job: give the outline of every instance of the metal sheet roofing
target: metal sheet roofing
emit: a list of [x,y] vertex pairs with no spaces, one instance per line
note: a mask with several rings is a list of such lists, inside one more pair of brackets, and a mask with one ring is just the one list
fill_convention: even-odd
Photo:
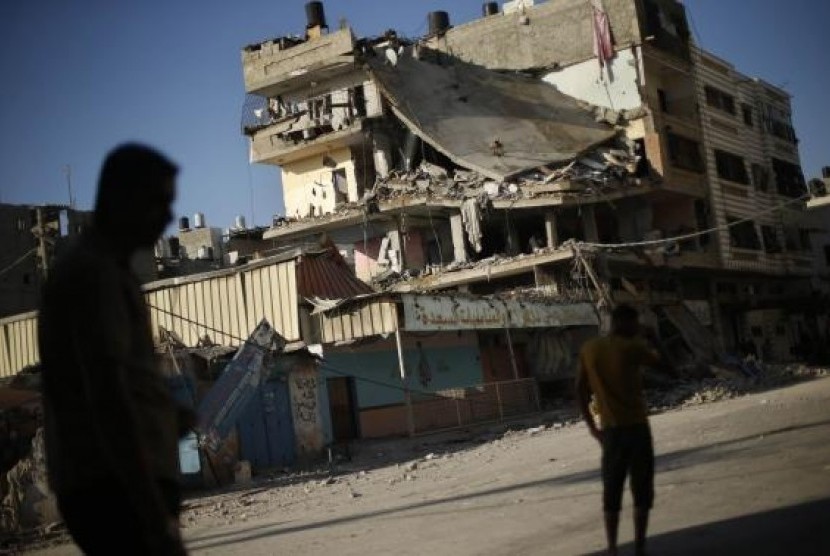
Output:
[[371,287],[356,277],[338,251],[333,246],[322,251],[316,252],[306,252],[300,258],[297,267],[297,285],[298,295],[307,299],[315,298],[326,299],[345,299],[363,295],[376,293]]

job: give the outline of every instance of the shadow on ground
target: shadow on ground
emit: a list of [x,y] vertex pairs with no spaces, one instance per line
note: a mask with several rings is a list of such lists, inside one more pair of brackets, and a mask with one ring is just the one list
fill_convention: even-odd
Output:
[[[830,530],[827,523],[827,517],[830,513],[830,499],[821,499],[797,505],[700,525],[665,533],[649,538],[648,545],[649,554],[679,556],[693,555],[728,556],[747,554],[754,556],[778,556],[782,555],[823,556],[830,554]],[[630,543],[620,548],[620,555],[634,555],[634,547]],[[601,556],[606,552],[593,552],[582,556]]]
[[[592,482],[597,485],[596,491],[572,493],[554,498],[560,500],[590,494],[599,497],[599,469],[594,469],[570,474],[503,486],[460,495],[431,500],[315,522],[291,525],[291,521],[259,525],[227,532],[210,533],[194,538],[188,543],[191,549],[203,549],[239,543],[262,538],[282,535],[339,525],[366,519],[381,518],[405,512],[424,510],[434,515],[444,512],[441,506],[471,500],[482,500],[488,497],[521,490]],[[664,460],[676,463],[700,465],[702,456],[708,462],[729,454],[730,447],[758,437],[752,435],[698,447],[671,452],[657,457],[658,468]],[[799,431],[830,425],[830,420],[815,422],[769,430],[762,432],[767,436]],[[759,554],[758,552],[729,551],[721,552],[681,552],[657,550],[661,537],[655,537],[653,554]],[[769,528],[789,538],[791,534],[786,528],[778,527],[774,519],[765,521],[758,528]],[[725,478],[736,478],[734,473],[721,476],[709,475],[706,481],[715,481]],[[708,540],[706,525],[691,530],[703,529],[693,534]],[[760,554],[793,554],[801,556],[802,552],[772,552],[760,552]],[[806,516],[816,509],[808,503],[803,510]],[[798,517],[784,514],[782,524],[788,519],[798,521]],[[830,509],[830,499],[815,503],[825,504],[824,509]],[[754,473],[762,474],[773,470],[763,469]],[[787,512],[791,509],[784,509],[768,513]],[[452,512],[460,512],[459,508],[447,508]],[[830,539],[830,528],[824,535]],[[481,509],[477,504],[469,510]],[[684,459],[693,454],[697,454],[695,458]],[[746,477],[747,473],[741,472],[738,476]],[[679,484],[683,482],[675,480],[673,484]],[[658,489],[661,484],[658,476]]]

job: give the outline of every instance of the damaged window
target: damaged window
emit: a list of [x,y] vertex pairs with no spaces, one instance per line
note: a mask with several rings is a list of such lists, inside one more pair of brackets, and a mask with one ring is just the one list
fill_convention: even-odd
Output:
[[777,192],[781,195],[795,198],[806,194],[806,183],[800,166],[773,157],[772,162],[773,171],[775,175],[776,186]]
[[728,217],[728,221],[730,225],[729,231],[730,235],[730,245],[737,248],[755,250],[761,250],[760,242],[754,222],[750,220],[744,220],[732,217]]
[[703,172],[704,167],[698,142],[670,132],[667,136],[669,156],[670,161],[675,167],[695,172]]
[[798,230],[799,240],[799,244],[802,251],[812,251],[812,244],[810,234],[810,230],[802,228]]
[[754,186],[757,190],[765,192],[769,190],[770,175],[769,168],[760,164],[754,163],[751,165],[752,175],[752,181]]
[[768,253],[780,253],[782,250],[775,227],[768,225],[762,225],[761,229],[764,251]]
[[794,130],[790,123],[792,118],[789,113],[782,109],[770,104],[765,104],[762,116],[763,126],[766,132],[785,141],[795,144],[797,143],[797,138]]
[[741,106],[743,119],[745,124],[750,127],[753,127],[753,120],[752,109],[750,105],[746,104],[742,104]]
[[365,117],[367,112],[366,107],[366,100],[364,86],[360,85],[353,89],[350,93],[356,116],[361,117]]
[[732,115],[736,115],[735,102],[735,98],[731,95],[712,86],[707,85],[704,87],[707,104],[712,107],[728,113]]
[[663,90],[658,88],[657,91],[658,98],[658,102],[661,112],[667,113],[669,112],[666,92]]
[[745,164],[743,158],[725,151],[715,149],[716,166],[718,175],[720,178],[743,184],[749,184],[749,180]]
[[[707,202],[703,200],[697,199],[694,203],[695,216],[698,229],[701,230],[707,230],[710,226],[710,210]],[[710,238],[710,234],[705,234],[698,237],[698,242],[701,247],[704,247],[709,244]]]
[[347,201],[348,191],[348,184],[345,169],[341,168],[332,171],[332,183],[334,187],[336,204]]
[[786,226],[784,229],[785,245],[787,251],[800,251],[800,240],[798,230],[796,227],[790,226]]
[[684,7],[678,3],[660,3],[654,0],[644,0],[643,5],[644,9],[643,36],[651,37],[651,41],[656,47],[688,60],[689,56],[689,49],[688,45],[690,34]]

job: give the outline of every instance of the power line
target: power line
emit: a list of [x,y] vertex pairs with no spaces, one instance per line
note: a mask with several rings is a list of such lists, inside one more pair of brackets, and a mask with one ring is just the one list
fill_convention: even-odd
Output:
[[0,276],[11,270],[16,266],[23,261],[28,257],[37,251],[37,248],[33,248],[8,266],[0,271]]
[[686,9],[686,13],[688,14],[688,18],[691,23],[693,31],[699,47],[703,49],[703,46],[700,34],[698,30],[690,8],[687,4]]
[[790,205],[802,202],[812,197],[808,194],[802,196],[779,204],[767,209],[752,214],[744,218],[736,220],[720,226],[668,238],[613,244],[585,242],[572,242],[572,244],[581,247],[592,249],[601,249],[616,250],[629,248],[646,247],[678,242],[687,240],[721,231],[725,231],[734,226],[753,221],[757,217],[774,212],[776,212]]
[[[433,392],[416,388],[410,388],[400,385],[377,380],[367,377],[358,376],[339,369],[330,364],[323,361],[320,366],[337,375],[354,379],[366,383],[384,387],[406,393],[419,395],[437,400],[447,400],[452,399]],[[150,308],[206,330],[221,334],[244,344],[266,351],[264,347],[248,339],[237,336],[187,317],[158,307],[148,302],[145,304]],[[518,404],[498,403],[467,398],[468,403],[489,407],[509,409],[513,407],[519,407]]]

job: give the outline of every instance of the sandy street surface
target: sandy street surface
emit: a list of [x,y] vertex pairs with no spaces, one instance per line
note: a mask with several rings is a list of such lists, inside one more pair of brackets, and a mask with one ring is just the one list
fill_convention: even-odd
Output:
[[[332,474],[283,475],[258,482],[249,489],[188,500],[183,520],[189,548],[196,555],[452,555],[553,555],[598,554],[603,547],[598,469],[599,447],[582,425],[538,424],[540,420],[526,425],[364,445],[351,463],[338,466]],[[657,456],[657,503],[652,515],[650,550],[653,555],[830,555],[830,376],[734,399],[669,411],[652,417]],[[626,492],[620,532],[621,554],[633,554],[630,497]],[[77,554],[75,547],[64,545],[37,552],[52,555]]]

